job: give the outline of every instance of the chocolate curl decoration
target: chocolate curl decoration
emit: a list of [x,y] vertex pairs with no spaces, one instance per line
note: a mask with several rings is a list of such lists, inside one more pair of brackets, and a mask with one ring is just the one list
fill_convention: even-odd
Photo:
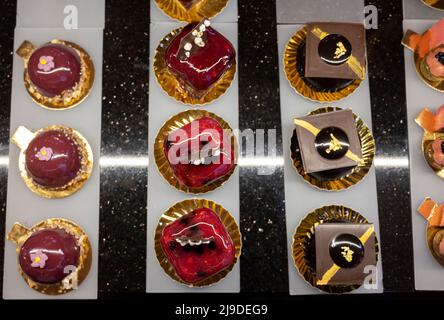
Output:
[[426,107],[420,113],[415,120],[416,123],[426,131],[431,133],[439,131],[443,129],[444,127],[444,106],[442,106],[437,110],[436,115]]
[[430,198],[426,198],[418,208],[418,212],[428,221],[429,226],[440,227],[444,227],[443,213],[444,205],[440,205],[438,204]]

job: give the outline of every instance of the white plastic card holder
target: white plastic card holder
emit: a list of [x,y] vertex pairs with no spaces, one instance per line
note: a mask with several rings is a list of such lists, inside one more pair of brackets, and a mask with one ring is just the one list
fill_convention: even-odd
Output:
[[277,8],[276,12],[277,16],[277,22],[280,24],[300,24],[315,21],[353,21],[362,20],[364,15],[364,1],[348,0],[276,0],[276,4]]
[[[278,38],[280,69],[280,92],[283,142],[284,150],[284,173],[286,217],[288,245],[289,289],[291,295],[306,295],[319,294],[320,291],[310,286],[298,273],[293,261],[292,252],[292,241],[295,230],[301,221],[307,214],[320,207],[328,205],[343,205],[360,213],[374,224],[380,247],[383,245],[379,236],[379,223],[376,180],[374,166],[362,181],[349,189],[337,192],[320,191],[309,185],[299,176],[293,166],[290,154],[290,141],[294,127],[293,119],[307,114],[314,109],[331,105],[337,107],[350,108],[371,128],[371,110],[368,77],[362,83],[355,93],[341,101],[327,104],[312,102],[301,97],[290,85],[285,75],[283,67],[283,56],[286,44],[294,33],[304,25],[279,25],[278,30]],[[378,272],[377,276],[378,280],[376,289],[366,289],[362,287],[352,293],[383,293],[381,254],[379,258],[377,268]]]
[[[44,109],[33,102],[24,85],[23,78],[23,60],[14,53],[12,88],[10,130],[12,136],[18,126],[24,126],[34,131],[53,124],[62,124],[76,129],[87,139],[93,151],[94,167],[91,177],[77,193],[62,199],[45,199],[31,192],[21,179],[18,167],[19,148],[12,143],[10,144],[9,155],[8,188],[6,214],[6,233],[16,221],[30,227],[46,218],[63,218],[71,220],[78,224],[88,235],[92,246],[93,264],[85,281],[75,290],[61,296],[47,296],[29,288],[18,272],[16,246],[9,241],[5,241],[5,252],[3,282],[3,299],[97,299],[97,278],[98,254],[100,170],[99,166],[101,130],[102,80],[103,22],[93,27],[96,22],[104,20],[104,1],[91,2],[84,0],[70,0],[70,4],[77,5],[83,9],[78,12],[86,12],[88,8],[95,11],[89,18],[89,24],[80,13],[78,29],[66,31],[58,18],[64,16],[57,10],[62,10],[61,6],[55,5],[55,1],[38,1],[19,0],[17,26],[14,39],[14,51],[18,48],[23,41],[27,40],[39,46],[53,39],[60,39],[74,42],[84,48],[92,58],[95,68],[94,84],[89,96],[79,105],[72,109],[59,111]],[[24,21],[39,11],[49,14],[42,17],[43,21],[38,20]],[[82,26],[84,20],[87,27]],[[97,6],[99,2],[103,6]]]
[[[415,286],[416,290],[444,290],[444,269],[432,256],[428,248],[426,240],[426,221],[417,211],[417,209],[425,197],[430,197],[437,202],[444,203],[444,196],[442,189],[444,185],[444,181],[434,174],[433,170],[428,166],[423,156],[421,149],[421,144],[424,130],[415,123],[415,119],[424,107],[429,107],[433,112],[437,108],[443,105],[443,93],[434,90],[426,85],[419,77],[415,69],[413,54],[410,50],[405,49],[405,66],[407,101],[408,136],[409,140],[411,194],[412,210],[413,244],[414,260]],[[433,20],[404,20],[404,31],[410,29],[421,34],[431,27],[437,21]]]
[[[239,224],[239,179],[238,168],[233,174],[221,187],[209,193],[198,195],[185,194],[173,188],[159,173],[154,158],[154,140],[163,124],[174,115],[195,107],[183,105],[167,95],[162,89],[157,82],[152,65],[154,52],[162,38],[183,24],[158,22],[150,24],[150,38],[151,58],[150,62],[149,129],[149,156],[148,179],[148,192],[147,239],[148,243],[147,252],[147,279],[146,290],[150,293],[190,293],[194,292],[233,293],[240,291],[240,279],[239,260],[233,269],[226,277],[210,287],[200,288],[189,288],[172,280],[169,276],[165,274],[158,261],[154,249],[154,235],[160,216],[170,207],[176,203],[185,199],[200,198],[212,200],[226,208]],[[218,99],[209,104],[199,108],[216,114],[224,119],[234,129],[238,128],[239,109],[238,96],[238,78],[237,74],[227,92]],[[212,27],[223,34],[233,45],[237,50],[237,24],[231,23],[212,23]]]
[[[236,23],[238,20],[238,0],[230,0],[226,7],[217,15],[211,19],[214,23]],[[151,9],[150,7],[151,15],[151,23],[164,22],[179,22],[165,14],[162,10],[161,11],[155,2],[155,0],[151,0]]]
[[17,28],[77,28],[81,29],[88,28],[103,28],[105,19],[104,10],[105,12],[105,0],[17,0]]

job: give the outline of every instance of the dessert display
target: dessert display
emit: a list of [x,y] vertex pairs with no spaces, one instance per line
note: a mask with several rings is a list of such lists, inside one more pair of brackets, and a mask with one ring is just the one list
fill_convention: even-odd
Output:
[[421,0],[424,4],[434,9],[443,10],[444,10],[444,1],[442,0]]
[[301,275],[310,285],[328,293],[345,293],[358,289],[369,276],[368,269],[366,273],[365,268],[369,266],[376,266],[378,258],[378,247],[374,227],[362,216],[358,212],[346,207],[333,205],[320,208],[307,215],[296,229],[293,239],[293,256],[295,264]]
[[25,67],[24,74],[25,85],[32,99],[38,104],[44,107],[52,109],[65,109],[73,107],[77,105],[86,98],[92,87],[94,79],[94,67],[91,59],[84,49],[73,43],[56,39],[37,48],[28,41],[24,41],[17,51],[18,55],[23,58]]
[[193,199],[181,202],[173,206],[161,217],[156,231],[155,246],[157,258],[165,271],[172,279],[191,287],[198,287],[211,285],[223,278],[230,272],[239,257],[241,244],[240,233],[237,225],[233,218],[225,209],[211,201],[205,200]]
[[155,2],[159,8],[161,10],[167,15],[172,18],[181,21],[190,22],[194,22],[202,20],[204,18],[211,18],[215,16],[221,12],[227,5],[230,0],[156,0]]
[[290,149],[294,166],[300,175],[310,184],[321,189],[336,191],[345,189],[355,184],[364,178],[372,164],[375,152],[375,144],[371,132],[361,119],[354,115],[352,111],[331,107],[316,109],[307,116],[294,119],[295,128],[292,135]]
[[19,223],[15,223],[8,235],[8,239],[17,245],[18,261],[20,273],[28,285],[35,290],[45,294],[54,295],[62,294],[77,288],[86,277],[90,269],[92,257],[91,248],[87,235],[74,223],[63,219],[49,219],[43,221],[31,228],[27,228]]
[[426,108],[423,109],[415,120],[417,124],[424,129],[424,133],[422,141],[422,152],[427,163],[440,178],[444,178],[444,106],[440,106],[434,114],[430,109]]
[[229,178],[236,168],[237,142],[232,130],[226,122],[214,114],[199,110],[190,110],[181,113],[168,120],[158,133],[155,144],[155,158],[158,169],[164,178],[173,186],[182,191],[190,193],[201,193],[213,190],[221,185]]
[[205,19],[198,23],[192,23],[182,28],[175,30],[162,40],[156,51],[154,62],[155,74],[160,85],[166,93],[180,102],[193,105],[200,105],[208,103],[217,98],[225,92],[233,80],[236,68],[236,52],[230,41],[210,26],[210,20]]
[[444,38],[443,34],[444,28],[444,18],[435,24],[423,34],[420,35],[411,30],[407,30],[407,31],[402,42],[404,46],[413,51],[416,70],[422,80],[430,87],[439,91],[444,92]]
[[21,150],[19,161],[19,167],[23,180],[30,190],[43,197],[52,198],[60,198],[68,196],[80,189],[89,178],[91,174],[93,166],[92,150],[83,136],[73,129],[62,126],[55,125],[41,129],[34,133],[24,127],[19,127],[13,135],[12,140]]
[[358,23],[346,23],[318,22],[316,23],[309,23],[293,35],[286,47],[284,55],[284,70],[291,86],[301,95],[311,100],[323,102],[340,100],[355,91],[366,75],[365,29],[363,25]]
[[418,212],[426,219],[427,223],[426,231],[428,247],[432,255],[438,263],[444,266],[444,222],[443,211],[444,205],[436,203],[436,202],[429,198],[426,198],[423,202],[418,208]]

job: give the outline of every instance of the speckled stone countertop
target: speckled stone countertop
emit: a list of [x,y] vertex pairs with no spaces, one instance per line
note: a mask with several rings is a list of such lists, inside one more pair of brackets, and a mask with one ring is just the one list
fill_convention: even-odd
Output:
[[[118,298],[132,298],[143,299],[156,297],[145,293],[146,265],[147,164],[142,161],[148,157],[148,131],[149,27],[150,7],[148,1],[129,1],[107,0],[104,36],[102,140],[101,157],[125,156],[142,159],[136,166],[101,167],[99,251],[99,299]],[[376,167],[384,277],[385,298],[395,292],[414,296],[414,285],[411,222],[409,167],[396,164],[407,163],[408,158],[403,48],[400,44],[402,36],[402,5],[400,0],[367,0],[365,4],[375,4],[379,10],[379,29],[367,31],[367,39],[373,126],[378,159]],[[301,298],[288,296],[288,276],[283,167],[279,168],[273,175],[258,176],[254,167],[240,168],[240,224],[244,239],[244,248],[241,260],[241,297],[270,298],[292,301]],[[282,157],[282,138],[280,120],[279,78],[275,0],[239,0],[239,118],[240,128],[277,128],[278,147],[277,155]],[[13,43],[16,9],[15,0],[2,0],[0,10],[0,157],[7,157],[9,142],[9,120]],[[6,195],[7,162],[0,164],[0,272],[3,267],[4,220]],[[236,299],[235,295],[213,295],[210,299]],[[326,299],[319,296],[308,299]],[[190,299],[182,296],[183,301]]]

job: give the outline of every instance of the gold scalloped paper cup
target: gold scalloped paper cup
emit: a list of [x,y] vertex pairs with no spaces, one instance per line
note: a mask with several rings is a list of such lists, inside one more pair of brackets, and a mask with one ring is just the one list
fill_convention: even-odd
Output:
[[78,105],[85,100],[91,91],[94,82],[95,72],[94,65],[90,56],[83,48],[76,44],[71,42],[57,39],[55,39],[48,42],[52,44],[58,44],[66,46],[70,48],[76,52],[80,59],[81,65],[81,75],[80,82],[64,96],[46,97],[40,93],[36,86],[33,85],[29,77],[28,70],[28,65],[29,59],[33,52],[38,48],[28,41],[24,41],[17,50],[17,54],[23,59],[24,65],[24,84],[29,94],[36,104],[44,108],[52,110],[64,110],[72,108]]
[[204,18],[211,18],[217,15],[226,7],[230,0],[197,0],[193,6],[188,9],[181,4],[179,0],[154,0],[159,9],[165,14],[173,19],[180,21],[189,22],[196,22],[201,20]]
[[359,86],[362,82],[362,80],[358,79],[354,81],[349,85],[341,90],[334,92],[321,92],[317,91],[306,84],[297,70],[297,51],[300,45],[305,41],[307,34],[307,29],[305,26],[297,31],[290,39],[285,48],[283,60],[284,70],[287,79],[291,87],[301,96],[309,100],[317,102],[332,102],[341,100],[352,94]]
[[[341,205],[329,205],[317,209],[309,213],[306,217],[302,219],[295,231],[292,244],[292,252],[294,264],[300,275],[309,285],[323,292],[337,294],[347,293],[358,289],[361,285],[317,285],[318,279],[316,276],[316,267],[310,259],[310,256],[314,256],[314,246],[310,246],[310,242],[315,238],[315,227],[320,224],[327,223],[344,223],[369,224],[368,220],[359,213],[351,209]],[[378,260],[379,254],[379,247],[377,239],[375,234],[375,244],[376,260]]]
[[444,0],[421,0],[425,5],[431,8],[436,10],[443,11],[444,9]]
[[92,249],[87,234],[76,224],[68,220],[59,218],[53,218],[42,221],[30,228],[25,227],[19,223],[15,223],[7,236],[7,239],[17,245],[16,253],[19,254],[21,247],[32,234],[38,231],[46,229],[52,229],[59,228],[74,236],[80,249],[79,264],[75,270],[65,277],[62,281],[52,284],[42,284],[34,281],[23,272],[19,264],[18,263],[19,272],[29,287],[43,294],[50,295],[61,295],[76,289],[84,280],[87,276],[91,267],[92,261]]
[[162,177],[172,186],[176,189],[191,194],[202,194],[216,189],[222,186],[231,176],[234,172],[237,166],[238,152],[238,147],[237,140],[234,134],[231,137],[231,145],[233,146],[235,158],[234,159],[235,165],[232,170],[225,175],[203,187],[197,188],[189,187],[180,183],[175,176],[173,171],[164,152],[164,143],[166,138],[173,132],[196,120],[206,117],[212,118],[218,122],[224,130],[228,130],[233,131],[229,124],[225,120],[213,113],[203,110],[192,109],[179,113],[171,118],[162,126],[157,135],[154,144],[154,155],[157,168]]
[[[177,203],[171,207],[160,217],[159,222],[155,231],[155,237],[154,241],[156,256],[160,265],[164,271],[170,278],[179,283],[191,287],[205,287],[213,285],[223,279],[230,273],[237,262],[241,254],[242,245],[241,234],[238,226],[235,220],[227,210],[220,205],[212,201],[204,199],[189,199]],[[164,228],[169,224],[199,208],[207,208],[213,211],[220,219],[225,227],[231,238],[235,247],[235,258],[232,264],[218,273],[197,283],[188,283],[179,278],[164,252],[160,241]]]
[[234,78],[236,71],[236,61],[234,61],[230,68],[225,71],[218,81],[211,86],[203,96],[199,98],[194,97],[189,90],[193,90],[172,73],[167,67],[165,59],[165,52],[175,37],[179,34],[183,27],[181,27],[172,31],[161,40],[155,52],[153,63],[154,71],[157,81],[160,86],[169,96],[182,103],[187,105],[198,106],[206,105],[222,96],[230,86]]
[[[362,156],[363,164],[360,164],[350,169],[348,173],[340,178],[333,180],[318,180],[313,175],[306,173],[304,169],[300,152],[296,147],[297,141],[296,130],[293,130],[290,148],[290,153],[294,167],[303,180],[312,186],[321,190],[332,191],[339,191],[347,189],[357,184],[365,178],[372,166],[376,151],[375,142],[371,131],[369,128],[360,117],[353,113],[362,149]],[[329,106],[325,107],[319,108],[309,113],[308,115],[314,115],[342,110],[341,108]]]
[[[83,186],[90,177],[93,169],[93,152],[87,140],[77,131],[62,125],[53,125],[40,129],[36,132],[32,132],[28,129],[22,126],[18,128],[11,139],[12,142],[18,146],[21,150],[18,164],[21,177],[28,188],[33,192],[42,197],[51,199],[56,198],[63,198],[73,194],[83,187]],[[67,135],[73,139],[80,149],[82,154],[81,169],[76,178],[66,185],[60,188],[47,188],[35,183],[26,170],[26,157],[25,153],[29,143],[39,134],[51,130],[63,131]]]

